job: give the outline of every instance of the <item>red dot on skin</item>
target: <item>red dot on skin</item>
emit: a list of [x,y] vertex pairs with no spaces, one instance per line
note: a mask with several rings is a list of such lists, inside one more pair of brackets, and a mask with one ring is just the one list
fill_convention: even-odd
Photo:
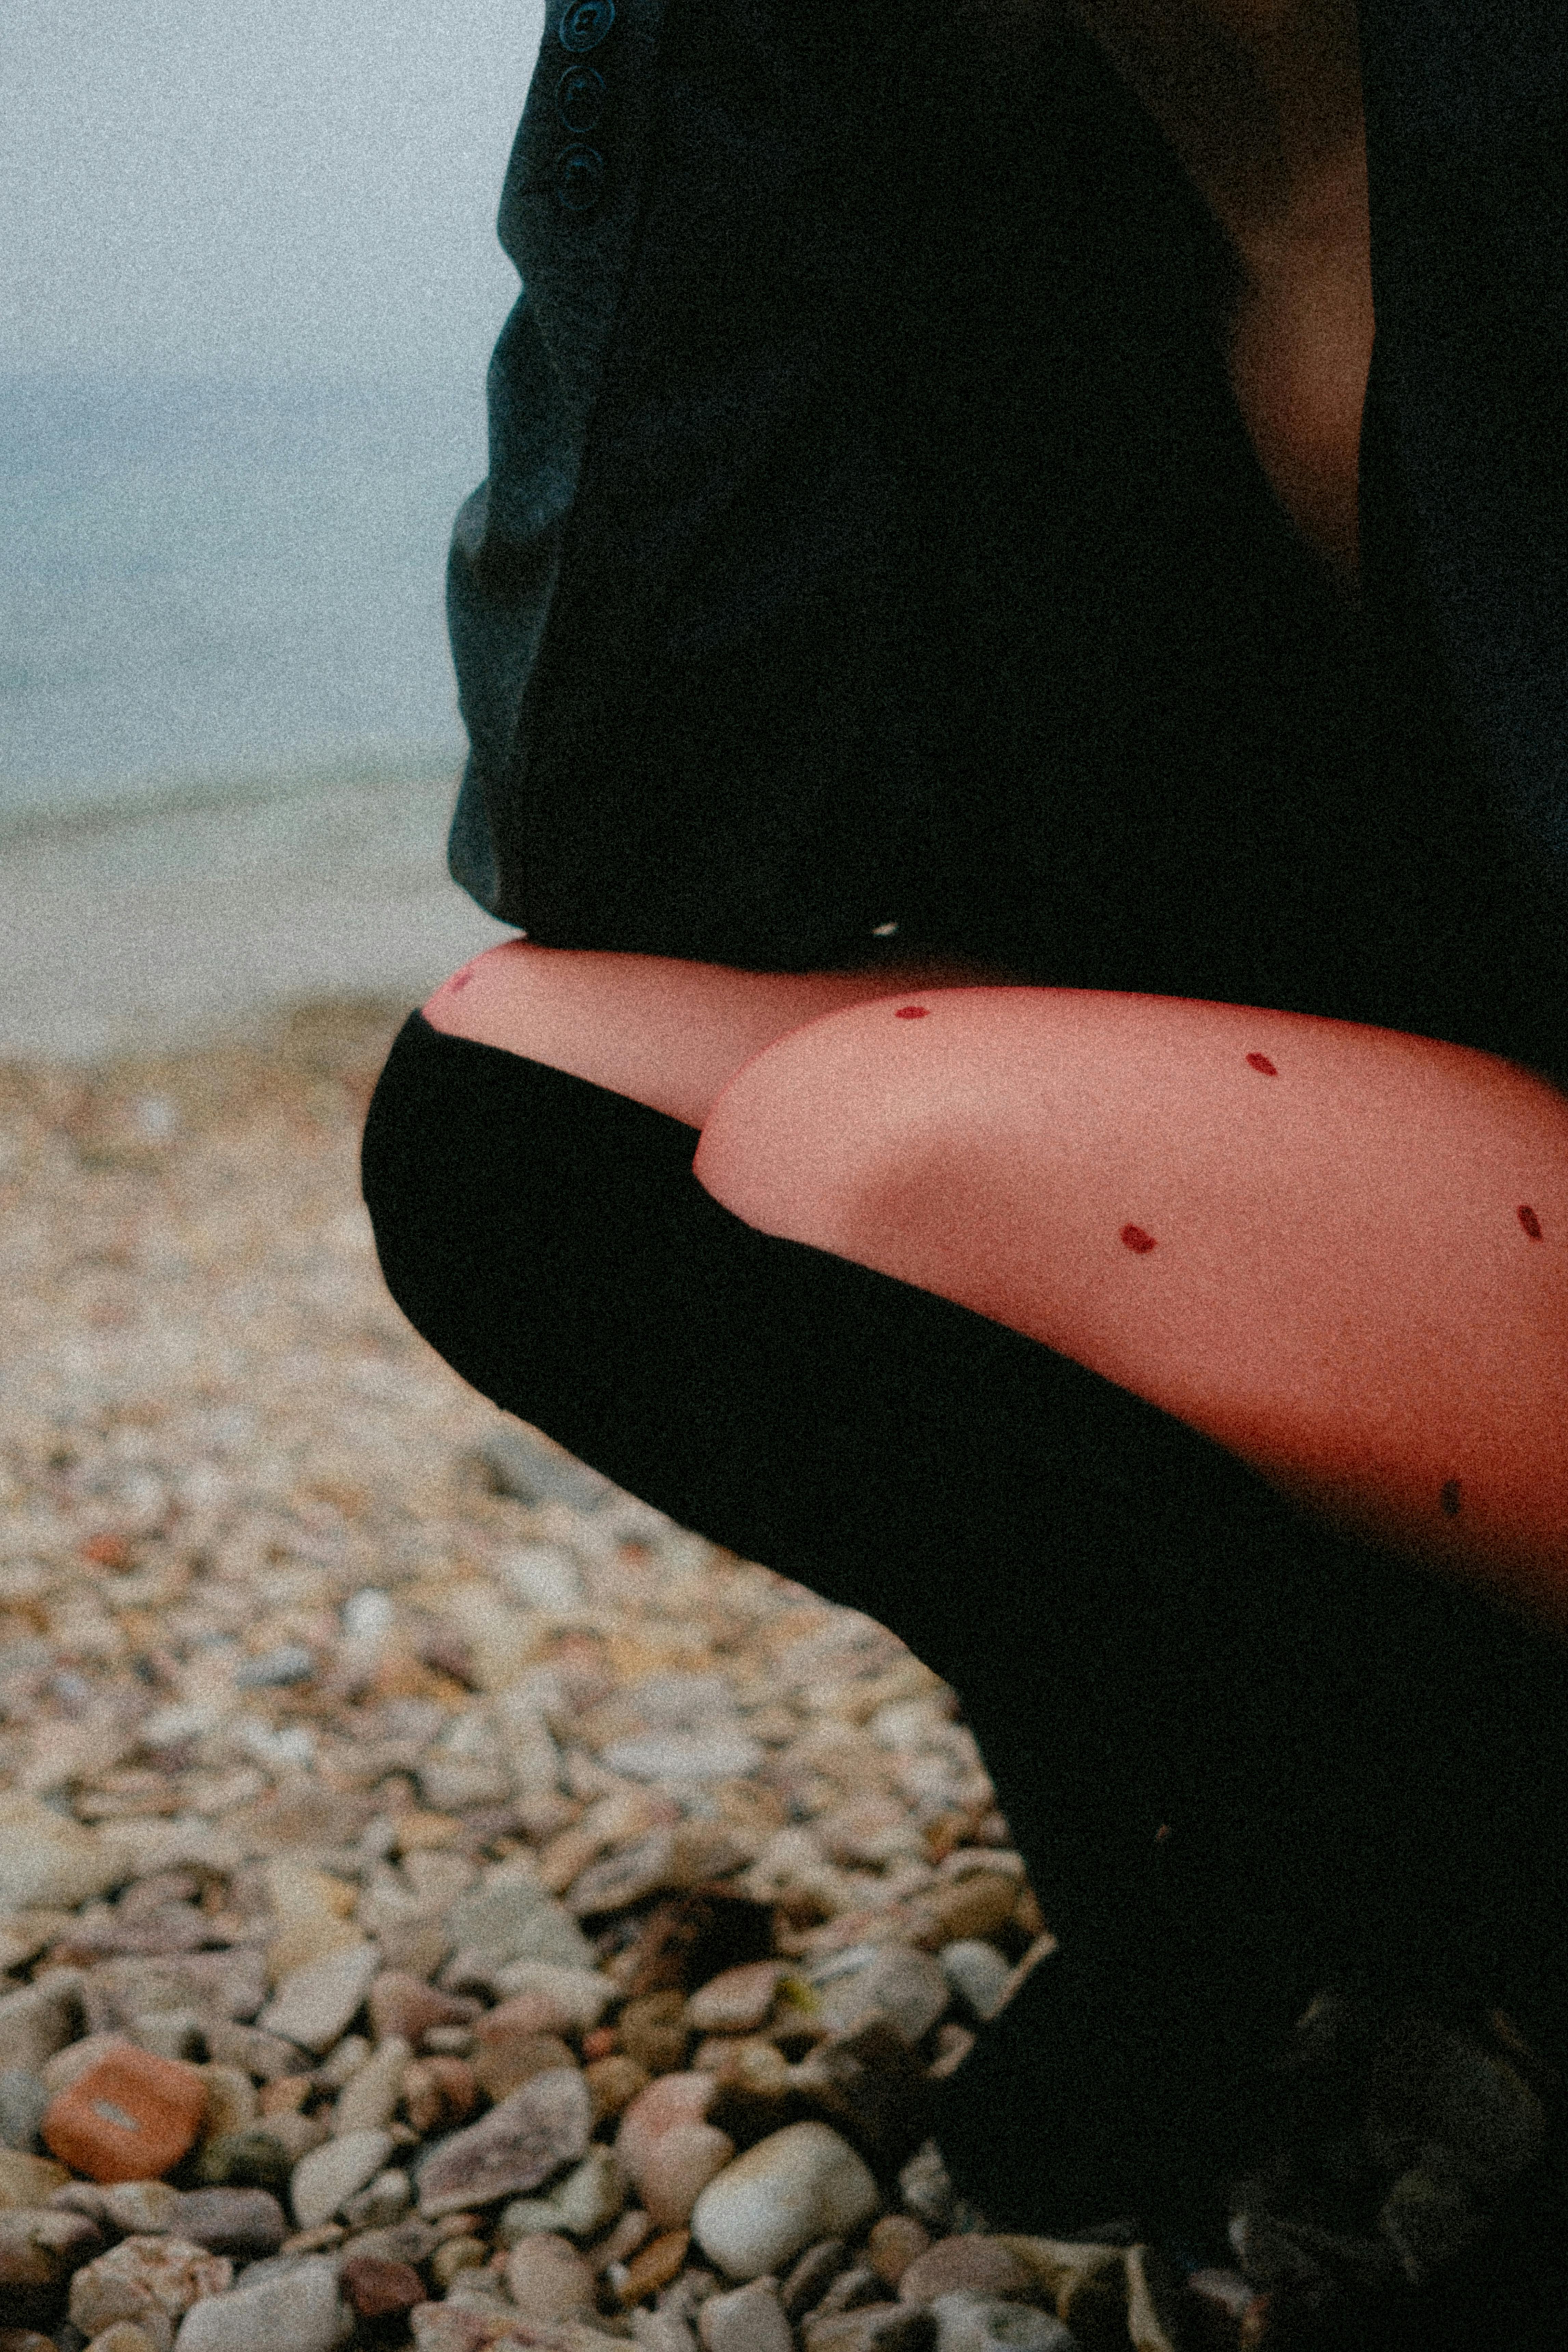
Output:
[[1264,1075],[1274,1076],[1278,1075],[1276,1066],[1265,1055],[1260,1053],[1252,1053],[1245,1056],[1249,1066]]
[[1521,1203],[1517,1212],[1519,1221],[1528,1235],[1533,1239],[1542,1239],[1542,1228],[1532,1207]]
[[1155,1240],[1137,1225],[1128,1224],[1121,1229],[1120,1237],[1125,1246],[1138,1254],[1145,1254],[1156,1247]]
[[1444,1512],[1450,1517],[1458,1516],[1460,1509],[1461,1493],[1461,1483],[1456,1479],[1446,1483],[1441,1491],[1441,1502]]
[[469,984],[473,974],[469,971],[465,970],[457,975],[449,982],[449,988],[454,993]]
[[927,1017],[927,1008],[913,1005],[898,1008],[895,1017],[905,1020]]

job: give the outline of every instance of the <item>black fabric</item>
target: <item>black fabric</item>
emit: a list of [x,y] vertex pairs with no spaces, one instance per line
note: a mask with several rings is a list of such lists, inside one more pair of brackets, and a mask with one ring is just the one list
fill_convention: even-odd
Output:
[[711,1200],[691,1173],[695,1130],[631,1101],[497,1048],[441,1035],[416,1013],[395,1043],[366,1119],[363,1180],[386,1283],[408,1318],[470,1383],[685,1526],[886,1622],[957,1688],[1062,1954],[1042,1966],[953,2084],[942,2128],[972,2194],[997,2218],[1041,2226],[1181,2205],[1196,2179],[1221,2194],[1259,2099],[1262,2062],[1316,1990],[1339,1975],[1453,2003],[1501,2003],[1560,2063],[1568,2057],[1565,1653],[1470,1590],[1321,1528],[1209,1439],[1080,1365],[962,1307],[819,1251],[756,1233]]
[[961,944],[1040,982],[1180,993],[1362,1019],[1512,1054],[1568,1084],[1568,578],[1562,472],[1568,16],[1533,0],[1500,32],[1486,0],[1379,0],[1363,8],[1378,333],[1363,456],[1363,591],[1350,601],[1289,524],[1240,424],[1222,355],[1237,261],[1173,152],[1079,23],[1041,0],[848,11],[759,0],[623,0],[587,62],[604,80],[603,196],[580,212],[560,203],[558,91],[574,13],[551,14],[502,202],[501,234],[524,283],[489,370],[490,476],[459,517],[447,578],[453,653],[473,749],[451,839],[453,872],[486,906],[540,940],[797,970],[857,959],[895,918],[901,946]]

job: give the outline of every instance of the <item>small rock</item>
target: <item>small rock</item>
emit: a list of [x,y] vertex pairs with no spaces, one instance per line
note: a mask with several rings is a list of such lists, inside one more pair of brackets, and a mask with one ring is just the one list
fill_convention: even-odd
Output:
[[454,1904],[447,1923],[452,1940],[460,1952],[476,1954],[486,1968],[500,1969],[522,1959],[542,1961],[590,1972],[595,1955],[571,1916],[541,1885],[530,1866],[504,1863],[487,1873],[481,1883]]
[[332,2129],[335,2136],[363,2131],[384,2129],[393,2117],[402,2094],[404,2077],[414,2054],[409,2042],[391,2035],[382,2042],[340,2093],[333,2114]]
[[900,2191],[907,2209],[938,2236],[947,2233],[956,2218],[957,2196],[935,2141],[928,2139],[900,2170],[898,2178]]
[[444,2025],[468,2025],[481,2013],[481,2003],[470,1998],[443,1993],[405,1970],[386,1969],[376,1977],[366,1998],[377,2040],[399,2038],[416,2049],[428,2029]]
[[107,1847],[100,1837],[31,1796],[12,1793],[0,1797],[0,1916],[30,1908],[69,1910],[112,1887],[122,1870],[118,1849]]
[[285,2213],[276,2196],[257,2188],[216,2187],[187,2191],[181,2194],[174,2229],[175,2234],[209,2250],[248,2261],[275,2254],[282,2243],[288,2228]]
[[21,2151],[7,2149],[0,2151],[0,2210],[41,2206],[70,2179],[66,2168],[53,2160]]
[[113,2323],[92,2339],[90,2352],[158,2352],[158,2347],[154,2337],[146,2328],[130,2321],[123,2320]]
[[581,2072],[563,2069],[535,2076],[491,2110],[481,2121],[452,2135],[436,2148],[421,2168],[418,2179],[420,2210],[426,2219],[435,2219],[535,2188],[585,2153],[592,2122],[590,2096]]
[[205,2110],[206,2088],[198,2068],[129,2047],[110,2053],[50,2102],[43,2121],[43,2135],[51,2150],[73,2169],[101,2184],[161,2178],[195,2145]]
[[117,2320],[131,2320],[165,2347],[173,2340],[173,2324],[202,2299],[222,2295],[232,2283],[233,2266],[227,2258],[173,2237],[131,2236],[77,2272],[70,2286],[69,2314],[72,2323],[90,2337]]
[[0,2071],[0,2149],[30,2153],[37,2146],[39,2124],[49,2095],[38,2076],[25,2068],[12,2066]]
[[584,2069],[595,2124],[609,2116],[623,2114],[649,2085],[650,2078],[647,2069],[623,2053],[616,2053],[595,2060]]
[[803,2325],[802,2337],[806,2352],[930,2352],[937,2338],[937,2323],[927,2309],[901,2304],[873,2304],[854,2311],[808,2318]]
[[746,2280],[776,2270],[815,2239],[831,2235],[849,2236],[878,2212],[881,2200],[874,2178],[854,2148],[826,2124],[809,2121],[790,2126],[755,2145],[728,2166],[702,2189],[692,2213],[692,2231],[701,2250],[731,2277]]
[[72,1971],[58,1971],[55,1977],[0,1997],[0,2069],[38,2078],[47,2061],[74,2038],[79,2029],[79,1977]]
[[865,1967],[826,1986],[820,1995],[820,2018],[837,2034],[850,2035],[876,2016],[885,2017],[904,2042],[913,2048],[944,2013],[951,1998],[951,1988],[940,1964],[930,1956],[896,1943],[881,1947]]
[[87,2215],[64,2210],[16,2209],[0,2211],[0,2288],[6,2314],[18,2319],[52,2316],[59,2290],[75,2271],[100,2253],[106,2232]]
[[942,2238],[911,2261],[900,2280],[900,2298],[906,2302],[933,2303],[940,2297],[960,2290],[993,2298],[1026,2299],[1037,2291],[1037,2274],[999,2239],[977,2233]]
[[315,2071],[312,2081],[318,2086],[340,2093],[361,2071],[372,2053],[373,2044],[365,2036],[348,2033],[330,2050]]
[[528,2318],[546,2323],[590,2315],[595,2308],[595,2282],[588,2264],[563,2236],[539,2233],[521,2240],[508,2256],[505,2273],[507,2286],[514,2303]]
[[1076,2338],[1055,2315],[1019,2302],[957,2290],[934,2299],[928,2307],[937,2325],[937,2352],[988,2352],[991,2347],[1005,2347],[1005,2352],[1077,2352]]
[[400,2221],[412,2203],[412,2185],[405,2171],[391,2168],[378,2174],[364,2189],[344,2201],[342,2210],[344,2221],[353,2231],[384,2230]]
[[426,2289],[417,2271],[406,2262],[384,2260],[362,2252],[349,2255],[343,2261],[339,2273],[342,2291],[358,2318],[368,2321],[384,2320],[407,2312],[426,2300]]
[[921,1940],[934,1949],[958,1940],[982,1940],[992,1937],[1011,1919],[1019,1901],[1019,1888],[1014,1878],[992,1872],[977,1871],[921,1898],[920,1907],[926,1924]]
[[780,2301],[777,2280],[762,2276],[741,2287],[708,2297],[700,2308],[697,2324],[703,2352],[792,2352],[792,2335]]
[[196,2177],[203,2185],[216,2187],[252,2187],[280,2195],[288,2189],[294,2161],[274,2130],[254,2128],[236,2134],[224,2135],[207,2143],[196,2161]]
[[420,2221],[416,2216],[407,2216],[391,2226],[367,2231],[354,2236],[343,2251],[346,2255],[372,2257],[383,2261],[405,2263],[416,2267],[427,2261],[441,2242],[436,2225]]
[[437,2284],[447,2290],[464,2270],[481,2268],[487,2261],[488,2250],[483,2240],[471,2234],[448,2237],[437,2249],[430,2260],[429,2267]]
[[322,2053],[339,2039],[361,2006],[380,1968],[379,1947],[367,1941],[331,1953],[288,1974],[258,2021],[261,2029],[313,2052]]
[[300,2067],[300,2054],[292,2044],[251,2025],[209,2017],[204,2028],[209,2058],[215,2063],[234,2067],[249,2077],[267,2083],[289,2075]]
[[691,2032],[686,2021],[686,2000],[680,1991],[672,1989],[647,1994],[628,2001],[620,2015],[619,2036],[623,2051],[654,2075],[674,2073],[684,2066]]
[[423,2138],[448,2126],[463,2122],[478,2104],[480,2091],[472,2070],[463,2059],[440,2055],[413,2061],[405,2066],[402,2082],[401,2098],[411,2125]]
[[683,2267],[690,2246],[690,2233],[683,2229],[663,2233],[642,2247],[628,2263],[620,2284],[620,2297],[623,2306],[631,2307],[674,2282]]
[[545,2199],[515,2200],[505,2208],[497,2225],[498,2242],[507,2247],[537,2231],[554,2232],[583,2240],[597,2236],[624,2209],[628,2183],[616,2154],[607,2147],[593,2147],[580,2164]]
[[307,2257],[290,2264],[285,2273],[251,2284],[245,2277],[233,2292],[195,2304],[182,2322],[175,2352],[332,2352],[343,2326],[344,2312],[339,2296],[336,2263],[329,2257]]
[[221,2063],[205,2063],[200,2068],[207,2091],[201,2135],[204,2140],[245,2128],[256,2121],[258,2112],[258,2094],[248,2074],[237,2067]]
[[312,2229],[332,2218],[345,2201],[381,2170],[395,2144],[389,2133],[370,2128],[332,2138],[303,2157],[294,2168],[290,2186],[290,2200],[297,2225],[302,2229]]
[[107,2187],[102,2193],[102,2210],[114,2228],[125,2235],[163,2235],[174,2231],[182,2203],[180,2191],[160,2179],[146,2178]]
[[595,1971],[525,1958],[498,1968],[494,1977],[495,1990],[505,2000],[534,1993],[543,1994],[568,2022],[552,2030],[589,2032],[597,2025],[616,1990],[607,1979]]
[[310,1681],[316,1668],[312,1653],[301,1644],[285,1644],[245,1660],[234,1672],[234,1685],[240,1689],[286,1687]]
[[701,1727],[651,1731],[611,1743],[602,1753],[606,1769],[638,1780],[655,1782],[745,1778],[761,1769],[766,1752],[739,1724],[716,1721]]
[[867,2259],[884,2284],[897,2290],[905,2273],[915,2260],[925,2253],[931,2242],[924,2226],[910,2215],[896,2214],[883,2216],[873,2227],[867,2243]]
[[570,2047],[553,2033],[510,2033],[505,2032],[479,2039],[470,2061],[477,2082],[492,2101],[498,2102],[538,2074],[567,2068],[575,2070],[577,2062]]
[[693,1993],[685,2007],[686,2023],[692,2031],[706,2033],[749,2033],[763,2028],[772,2011],[780,1983],[788,1971],[786,1963],[764,1959],[724,1970]]
[[827,2237],[806,2249],[784,2277],[781,2290],[781,2305],[791,2323],[796,2322],[816,2307],[835,2278],[846,2268],[847,2257],[844,2240]]
[[695,2073],[661,2075],[642,2092],[623,2115],[616,2143],[616,2153],[648,2213],[661,2227],[677,2228],[689,2221],[698,2195],[734,2155],[734,2141],[705,2120],[717,2086],[713,2075]]
[[947,1981],[979,2023],[989,2021],[1002,2009],[1012,1975],[1011,1967],[994,1945],[974,1939],[959,1939],[947,1944],[941,1953],[940,1966]]

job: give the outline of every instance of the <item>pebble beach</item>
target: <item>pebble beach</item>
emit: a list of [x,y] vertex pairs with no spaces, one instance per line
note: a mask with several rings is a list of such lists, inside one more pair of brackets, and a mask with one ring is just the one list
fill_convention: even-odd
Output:
[[411,997],[328,998],[273,1010],[239,1038],[82,1063],[32,1057],[0,1068],[0,2352],[1218,2352],[1547,2345],[1503,2315],[1551,2303],[1568,2249],[1561,2087],[1509,2022],[1364,2021],[1327,1999],[1299,2027],[1300,2068],[1329,2087],[1272,2173],[1233,2191],[1230,2266],[1197,2266],[1119,2226],[1074,2242],[994,2232],[948,2177],[921,2102],[1054,1944],[952,1692],[882,1628],[676,1526],[477,1396],[413,1333],[383,1289],[357,1181],[358,1134],[377,1070]]

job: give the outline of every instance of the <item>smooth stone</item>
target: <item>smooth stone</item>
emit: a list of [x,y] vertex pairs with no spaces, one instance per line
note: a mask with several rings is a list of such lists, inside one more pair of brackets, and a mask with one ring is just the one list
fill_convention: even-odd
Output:
[[0,1997],[0,2071],[40,2078],[47,2062],[76,2037],[80,2014],[77,1988],[80,1980],[76,1972],[60,1971],[55,1980],[31,1985]]
[[710,2180],[697,2199],[691,2219],[692,2233],[703,2252],[730,2277],[745,2281],[775,2271],[816,2238],[852,2235],[878,2213],[882,2200],[874,2177],[854,2148],[826,2124],[808,2121],[792,2125],[754,2145]]
[[70,1909],[105,1893],[124,1873],[120,1851],[110,1847],[97,1835],[30,1796],[10,1793],[0,1797],[0,1916],[28,1909]]
[[990,2021],[1001,2010],[1012,1973],[1010,1965],[994,1945],[975,1939],[961,1939],[948,1944],[940,1954],[940,1966],[949,1984],[979,2023]]
[[347,2199],[362,2189],[382,2169],[395,2143],[388,2132],[369,2128],[331,2139],[302,2157],[294,2168],[290,2184],[290,2200],[297,2225],[305,2231],[330,2221]]
[[[264,2127],[253,2127],[238,2133],[223,2135],[205,2144],[195,2162],[196,2178],[204,2186],[258,2188],[278,2194],[288,2189],[294,2161],[276,2133]],[[279,2124],[289,2118],[272,2118]]]
[[203,2140],[250,2126],[258,2117],[259,2103],[257,2088],[248,2074],[233,2065],[209,2063],[200,2067],[207,2093],[202,2128]]
[[588,2087],[580,2071],[562,2069],[534,2076],[477,2123],[451,2135],[430,2153],[418,2174],[419,2210],[431,2221],[536,2188],[585,2154],[593,2119]]
[[759,1769],[767,1751],[736,1723],[733,1727],[718,1723],[701,1728],[656,1730],[613,1742],[602,1753],[606,1769],[646,1782],[695,1780],[749,1777]]
[[42,2206],[71,2179],[68,2169],[53,2159],[19,2150],[0,2150],[0,2210]]
[[378,2174],[364,2189],[344,2201],[342,2217],[352,2231],[390,2228],[401,2221],[412,2203],[412,2185],[405,2169],[390,2168]]
[[580,2240],[595,2237],[618,2217],[626,2204],[628,2180],[614,2150],[596,2145],[546,2199],[514,2200],[503,2210],[497,2225],[498,2242],[509,2246],[535,2231],[554,2232]]
[[247,2273],[233,2292],[195,2305],[184,2319],[175,2341],[175,2352],[331,2352],[346,2330],[344,2311],[339,2294],[336,2263],[328,2257],[307,2257],[289,2265],[283,2273],[249,2284]]
[[792,2333],[780,2302],[777,2280],[762,2276],[738,2288],[709,2296],[698,2311],[698,2331],[704,2352],[792,2352]]
[[174,2227],[176,2234],[219,2252],[249,2260],[274,2255],[288,2233],[287,2217],[277,2197],[261,2189],[220,2187],[183,2191]]
[[102,2251],[106,2232],[87,2214],[59,2210],[17,2209],[0,2211],[0,2290],[22,2299],[58,2288],[72,2273]]
[[361,2006],[382,1965],[379,1947],[368,1941],[330,1954],[293,1971],[283,1979],[273,2000],[262,2011],[257,2024],[263,2030],[320,2054],[339,2040]]
[[313,1654],[302,1644],[285,1644],[245,1661],[237,1668],[234,1676],[235,1687],[243,1689],[285,1687],[310,1681],[316,1671]]
[[953,2235],[939,2241],[916,2256],[903,2273],[898,2290],[901,2301],[933,2303],[940,2297],[960,2290],[1000,2299],[1026,2299],[1037,2291],[1037,2273],[998,2238],[977,2234]]
[[[146,2328],[130,2321],[116,2321],[91,2339],[90,2352],[160,2352],[156,2339]],[[47,2347],[50,2339],[45,2338],[41,2341]]]
[[506,2263],[506,2284],[514,2303],[529,2318],[547,2323],[590,2315],[595,2308],[595,2281],[590,2266],[564,2237],[549,2233],[526,2237],[511,2249]]
[[0,2149],[25,2153],[36,2150],[39,2124],[50,2095],[37,2075],[18,2065],[0,2069]]
[[686,2003],[685,2021],[692,2031],[707,2033],[750,2033],[762,2028],[771,2014],[782,1979],[788,1973],[787,1962],[768,1959],[743,1964],[722,1971],[695,1991]]
[[102,2210],[114,2228],[126,2235],[167,2234],[174,2231],[181,2203],[181,2192],[161,2179],[145,2179],[104,2186],[102,2192]]
[[597,2026],[616,1990],[611,1981],[596,1971],[533,1959],[518,1959],[496,1969],[493,1987],[501,2000],[537,1992],[550,1999],[574,2031],[588,2032]]
[[345,2084],[337,2098],[332,2123],[333,2135],[340,2137],[353,2132],[384,2129],[393,2118],[401,2093],[405,2075],[414,2055],[410,2043],[398,2036],[387,2036]]
[[426,2290],[416,2269],[405,2262],[391,2261],[358,2252],[346,2256],[339,2271],[342,2290],[357,2316],[367,2321],[385,2320],[405,2314],[426,2299]]
[[508,1863],[493,1866],[475,1887],[453,1904],[446,1923],[453,1943],[463,1955],[473,1955],[488,1969],[500,1969],[524,1958],[593,1972],[596,1956],[573,1917],[540,1882],[531,1867]]
[[916,2258],[925,2253],[931,2243],[929,2232],[921,2222],[910,2214],[887,2214],[874,2225],[867,2242],[866,2258],[884,2284],[897,2291],[903,2276]]
[[987,2352],[990,2347],[1003,2347],[1005,2352],[1077,2352],[1077,2339],[1055,2315],[1030,2305],[958,2290],[933,2299],[928,2307],[937,2325],[937,2352]]
[[932,1957],[900,1944],[882,1946],[864,1968],[821,1989],[818,2018],[837,2035],[848,2035],[878,2015],[884,2016],[909,2047],[917,2044],[947,2011],[952,1993],[941,1966]]

